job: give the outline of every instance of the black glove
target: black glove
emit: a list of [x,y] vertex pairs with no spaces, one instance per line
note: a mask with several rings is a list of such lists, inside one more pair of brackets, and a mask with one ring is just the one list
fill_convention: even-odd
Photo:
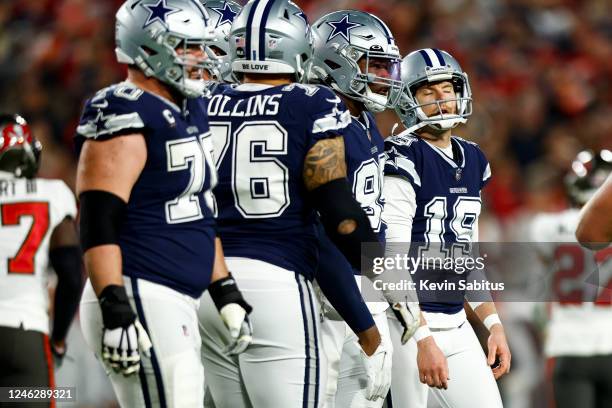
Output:
[[103,289],[99,297],[99,301],[101,309],[104,328],[102,335],[102,358],[114,371],[127,376],[138,372],[140,367],[140,350],[147,354],[152,346],[149,338],[145,330],[137,319],[128,299],[125,287],[116,285],[109,285]]

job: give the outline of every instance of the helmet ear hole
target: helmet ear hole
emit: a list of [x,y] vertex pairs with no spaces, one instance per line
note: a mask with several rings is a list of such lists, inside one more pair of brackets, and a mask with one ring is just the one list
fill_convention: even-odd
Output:
[[453,77],[451,81],[453,85],[454,91],[458,94],[464,93],[463,92],[463,86],[464,88],[463,80],[459,78],[455,77]]
[[157,51],[154,50],[144,45],[140,47],[149,57],[154,56],[158,54]]
[[342,67],[340,65],[333,61],[328,59],[325,59],[324,62],[331,70],[336,70]]

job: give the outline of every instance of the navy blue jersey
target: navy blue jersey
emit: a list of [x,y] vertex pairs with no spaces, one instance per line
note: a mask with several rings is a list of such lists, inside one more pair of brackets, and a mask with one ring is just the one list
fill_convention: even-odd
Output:
[[86,140],[106,140],[117,136],[129,134],[142,134],[146,143],[147,157],[145,167],[133,187],[119,236],[119,244],[122,254],[124,275],[140,278],[165,285],[195,298],[199,297],[209,284],[214,258],[215,223],[211,209],[213,200],[210,191],[216,180],[216,172],[212,162],[212,142],[203,99],[187,99],[185,114],[172,102],[124,82],[101,90],[91,99],[87,101],[76,133],[75,144],[79,153]]
[[214,142],[216,163],[219,174],[219,183],[215,190],[218,213],[218,226],[226,256],[258,259],[302,274],[311,280],[318,260],[314,212],[306,197],[307,193],[303,181],[304,158],[312,146],[321,139],[339,136],[350,120],[350,115],[338,97],[327,88],[294,84],[273,87],[264,85],[245,84],[238,87],[219,87],[208,103],[208,111]]
[[[364,112],[361,118],[352,117],[351,122],[343,132],[345,148],[345,157],[347,165],[347,177],[352,188],[353,195],[369,218],[370,224],[375,232],[385,231],[381,219],[383,207],[382,188],[382,174],[384,166],[384,140],[379,131],[372,115],[368,112]],[[349,265],[340,251],[335,248],[321,248],[322,253],[326,253],[326,257],[321,257],[319,268],[319,273],[326,273],[337,268],[337,265]],[[321,240],[320,245],[333,245],[329,239]],[[384,241],[384,234],[379,234],[380,239]],[[361,273],[357,270],[352,270],[356,275]],[[330,259],[333,257],[339,257],[342,259]]]
[[[354,196],[368,216],[371,226],[375,232],[380,232],[383,228],[381,217],[384,204],[382,194],[382,183],[385,157],[384,148],[384,140],[379,131],[371,113],[364,112],[362,118],[353,118],[350,125],[344,130],[345,152],[347,167],[347,176],[352,188]],[[380,237],[384,239],[384,234]]]
[[[476,144],[454,136],[450,137],[455,160],[449,157],[440,149],[415,136],[397,135],[385,140],[386,155],[385,175],[398,175],[406,178],[414,189],[416,197],[416,212],[413,219],[411,243],[434,243],[424,247],[429,250],[419,252],[419,256],[444,258],[458,256],[457,251],[463,251],[463,244],[472,242],[473,230],[481,210],[481,201],[480,192],[491,176],[490,166],[483,153]],[[426,311],[449,313],[455,313],[462,309],[464,292],[460,291],[451,293],[440,291],[437,296],[444,300],[439,302],[422,301],[436,295],[435,293],[419,293],[422,309]],[[413,277],[419,289],[418,279],[454,281],[466,277],[451,271],[437,271],[431,270],[419,270]]]
[[[380,134],[372,116],[369,112],[364,112],[361,118],[353,117],[350,123],[343,132],[345,149],[345,158],[347,165],[347,177],[352,188],[353,194],[368,217],[372,228],[377,232],[381,231],[381,218],[383,206],[382,193],[382,173],[384,165],[384,140]],[[334,305],[340,314],[355,333],[359,332],[371,327],[374,323],[370,313],[364,303],[355,281],[347,281],[346,277],[361,273],[352,267],[341,252],[326,235],[324,228],[320,224],[319,229],[319,250],[321,255],[317,271],[317,280],[326,297],[335,301]],[[384,239],[384,234],[379,235]]]

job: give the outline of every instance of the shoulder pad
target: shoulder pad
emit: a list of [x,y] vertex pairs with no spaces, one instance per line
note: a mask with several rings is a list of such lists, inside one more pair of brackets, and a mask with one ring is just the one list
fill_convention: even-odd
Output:
[[387,144],[387,140],[385,140],[385,164],[384,175],[399,175],[405,177],[415,186],[420,187],[421,185],[421,180],[415,164],[414,156],[415,157],[414,151],[407,148],[407,145],[399,145]]
[[395,135],[387,138],[385,141],[395,145],[404,146],[409,146],[413,143],[419,141],[418,137],[415,136],[411,134],[398,134],[400,135]]
[[319,87],[315,85],[296,83],[292,83],[282,88],[282,91],[286,92],[290,92],[296,89],[302,90],[305,95],[311,97],[315,95],[319,90],[320,89]]
[[107,138],[117,134],[127,133],[130,130],[136,130],[143,129],[145,126],[143,118],[140,112],[143,108],[141,104],[137,102],[144,93],[144,91],[128,84],[122,83],[105,88],[99,91],[94,97],[87,101],[79,124],[77,128],[77,135],[90,139]]

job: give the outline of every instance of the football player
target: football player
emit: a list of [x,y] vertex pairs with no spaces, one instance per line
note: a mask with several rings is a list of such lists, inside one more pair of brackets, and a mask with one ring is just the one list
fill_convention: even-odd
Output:
[[581,244],[592,249],[600,249],[609,245],[612,241],[612,219],[610,215],[612,212],[612,176],[610,176],[600,189],[584,207],[581,217],[576,230],[576,237]]
[[80,202],[80,237],[89,278],[81,303],[81,324],[86,342],[106,366],[120,405],[127,407],[202,407],[204,393],[197,311],[200,295],[207,289],[228,330],[229,353],[239,353],[251,340],[247,314],[252,310],[242,297],[225,264],[220,240],[216,236],[211,190],[217,179],[212,157],[212,143],[204,105],[202,71],[208,67],[205,41],[213,36],[206,11],[198,2],[187,0],[129,0],[122,5],[116,15],[116,51],[118,62],[128,65],[126,81],[101,90],[86,103],[76,136],[76,145],[80,155],[77,176],[77,186]]
[[538,214],[531,223],[531,240],[538,243],[536,247],[551,276],[552,301],[545,345],[545,355],[554,360],[553,385],[556,407],[560,408],[612,406],[612,376],[609,369],[612,363],[612,249],[608,248],[596,252],[580,247],[573,235],[580,218],[580,210],[610,175],[612,168],[612,153],[608,149],[597,152],[583,151],[578,154],[565,180],[568,194],[574,207],[558,213]]
[[[404,97],[396,109],[407,131],[384,141],[387,154],[383,195],[387,198],[382,217],[387,226],[386,237],[388,243],[401,242],[428,243],[424,250],[442,251],[442,256],[453,256],[456,242],[469,243],[478,241],[478,217],[481,207],[480,192],[491,176],[489,165],[479,146],[452,135],[452,128],[466,121],[471,112],[471,93],[467,76],[455,59],[447,52],[436,49],[420,49],[409,54],[402,60],[401,71]],[[510,355],[503,328],[492,302],[473,302],[472,308],[491,332],[488,341],[489,355],[485,356],[471,326],[466,323],[462,291],[452,291],[438,301],[417,290],[424,320],[407,347],[395,347],[391,393],[393,405],[404,407],[426,407],[428,384],[444,407],[502,407],[501,399],[495,380],[508,371],[510,366]],[[403,328],[391,315],[390,328],[394,346],[398,344]],[[420,279],[433,279],[436,271],[423,270],[413,276],[418,288]],[[502,361],[492,369],[496,356]],[[457,280],[460,275],[450,272]]]
[[220,180],[215,190],[219,212],[218,225],[229,267],[254,308],[251,318],[254,330],[253,344],[238,357],[228,357],[223,351],[220,319],[210,312],[208,296],[203,297],[200,318],[206,330],[203,339],[206,380],[217,408],[262,407],[317,407],[322,404],[326,372],[318,319],[318,303],[311,284],[318,260],[315,209],[319,211],[332,239],[354,265],[360,264],[360,242],[377,241],[366,216],[353,197],[347,180],[342,134],[350,121],[350,115],[339,98],[328,88],[298,83],[304,75],[304,64],[312,55],[311,31],[304,12],[290,0],[257,0],[248,2],[234,21],[230,35],[230,51],[233,73],[242,81],[237,87],[225,87],[210,98],[208,110]]
[[[351,116],[351,122],[343,132],[346,167],[353,195],[367,215],[374,232],[381,233],[382,194],[382,172],[384,165],[384,141],[377,128],[373,114],[395,106],[401,95],[399,72],[400,54],[390,29],[377,17],[367,12],[350,10],[332,12],[313,22],[314,54],[311,70],[314,80],[332,88],[347,106]],[[326,407],[381,407],[390,385],[392,349],[386,317],[387,302],[367,302],[368,312],[359,295],[357,306],[366,309],[355,323],[345,318],[346,312],[336,311],[326,299],[322,299],[325,318],[322,324],[324,349],[328,358],[328,383],[326,393]],[[334,269],[345,268],[360,281],[360,269],[351,267],[323,231],[319,231],[321,256],[317,278],[318,283],[324,294],[333,295],[334,291],[350,291],[354,282],[328,282]],[[374,353],[361,348],[359,339],[366,330],[377,330],[382,339]]]
[[243,6],[231,0],[203,0],[202,4],[207,11],[210,18],[210,23],[214,28],[214,37],[206,43],[214,54],[217,63],[214,68],[210,73],[210,79],[218,83],[231,83],[236,82],[232,74],[229,45],[229,37],[231,25],[235,18],[239,13]]
[[[0,387],[54,387],[52,354],[60,358],[66,353],[65,339],[71,322],[77,309],[82,287],[81,258],[75,225],[76,211],[76,202],[73,194],[63,181],[57,180],[36,178],[40,160],[41,146],[34,136],[25,120],[19,115],[0,114],[0,345]],[[48,264],[52,266],[58,277],[53,309],[53,328],[49,339],[47,273]]]

